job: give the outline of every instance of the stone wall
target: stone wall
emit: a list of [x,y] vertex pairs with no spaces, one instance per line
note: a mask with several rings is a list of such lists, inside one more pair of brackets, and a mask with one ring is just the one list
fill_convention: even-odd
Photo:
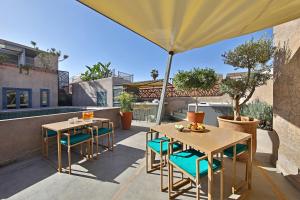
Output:
[[[41,155],[42,140],[41,133],[41,126],[45,124],[68,120],[69,119],[75,117],[81,117],[83,112],[72,112],[70,113],[64,113],[31,117],[22,118],[5,120],[0,120],[0,150],[1,154],[0,159],[0,166],[19,160],[24,158],[33,156],[37,154]],[[120,123],[119,108],[94,108],[92,109],[98,109],[94,111],[94,116],[101,118],[107,118],[114,122],[115,127],[118,128]]]
[[[276,59],[274,70],[274,92],[273,96],[274,106],[274,117],[273,121],[274,125],[274,131],[278,134],[279,143],[277,167],[284,175],[294,175],[299,173],[300,165],[300,90],[300,19],[299,19],[274,27],[274,41],[275,45],[283,47],[285,43],[287,48],[282,50]],[[290,53],[290,59],[285,59],[287,58]]]
[[261,101],[263,101],[269,104],[269,105],[273,105],[273,80],[269,80],[266,85],[261,86],[257,88],[256,89],[253,95],[249,101],[250,102],[255,100],[258,99]]
[[21,73],[18,67],[14,65],[2,64],[4,65],[0,65],[0,109],[2,109],[2,87],[21,88],[27,88],[32,89],[32,107],[35,108],[40,107],[40,89],[50,89],[50,106],[57,106],[58,102],[58,78],[57,73],[52,73],[35,70],[29,69],[29,75],[25,70]]

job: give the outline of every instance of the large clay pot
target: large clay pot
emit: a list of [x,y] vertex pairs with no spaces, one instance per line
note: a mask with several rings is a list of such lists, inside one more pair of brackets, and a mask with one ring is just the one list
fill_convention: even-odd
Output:
[[[229,129],[241,132],[244,132],[252,135],[252,148],[253,156],[255,155],[257,146],[257,128],[259,121],[260,120],[255,119],[251,121],[250,121],[248,117],[241,117],[241,121],[232,120],[235,118],[232,116],[219,116],[218,119],[219,127],[222,128]],[[247,158],[247,154],[243,154],[239,156],[238,155],[238,160],[243,161],[245,161]]]
[[204,118],[205,114],[204,112],[187,112],[187,118],[189,122],[202,123],[203,123]]
[[131,112],[120,112],[121,118],[122,127],[125,131],[126,130],[130,129],[131,126],[133,113]]

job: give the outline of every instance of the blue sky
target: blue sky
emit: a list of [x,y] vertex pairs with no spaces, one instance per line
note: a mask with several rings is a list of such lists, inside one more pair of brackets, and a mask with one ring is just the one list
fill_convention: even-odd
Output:
[[[97,62],[111,62],[113,67],[120,71],[134,74],[134,80],[150,80],[150,71],[154,68],[158,69],[160,74],[159,79],[163,77],[165,67],[167,60],[167,53],[162,49],[115,23],[105,18],[97,13],[74,0],[53,0],[49,1],[43,0],[1,0],[0,5],[0,17],[1,21],[0,38],[30,46],[30,40],[36,41],[41,49],[47,49],[53,47],[60,50],[70,56],[68,59],[60,63],[60,69],[70,71],[70,76],[79,74],[85,71],[85,65],[91,65]],[[229,40],[219,42],[208,46],[178,54],[174,58],[171,73],[171,77],[179,70],[186,70],[195,67],[210,67],[215,69],[219,73],[234,72],[233,67],[223,64],[221,54],[234,47],[253,37],[258,38],[265,34],[270,37],[272,36],[272,29],[267,29],[262,31]]]

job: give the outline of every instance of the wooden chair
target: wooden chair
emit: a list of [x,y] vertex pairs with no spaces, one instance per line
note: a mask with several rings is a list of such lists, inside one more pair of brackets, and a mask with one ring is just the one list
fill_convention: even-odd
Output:
[[[88,129],[90,133],[92,133],[94,140],[96,143],[96,158],[98,158],[99,150],[99,138],[107,137],[107,146],[106,146],[102,144],[101,146],[103,146],[107,148],[109,150],[113,151],[114,141],[115,133],[114,126],[113,122],[108,121],[104,121],[102,122],[101,123],[101,128],[100,126],[96,126],[90,127]],[[104,124],[107,124],[106,128],[105,126],[104,128]]]
[[71,148],[75,146],[84,144],[85,142],[88,146],[88,154],[87,158],[89,159],[89,158],[92,154],[93,150],[92,141],[93,138],[91,134],[82,132],[78,133],[73,133],[75,132],[68,131],[68,133],[63,133],[64,137],[61,138],[61,145],[67,146],[68,150],[68,158],[69,174],[71,174]]
[[[153,133],[157,133],[155,132],[147,132],[146,135],[146,156],[145,154],[146,160],[146,172],[148,173],[152,172],[156,170],[160,170],[161,186],[161,191],[163,191],[167,190],[168,186],[164,187],[163,184],[163,167],[166,166],[167,159],[166,158],[168,150],[169,138],[165,137],[164,137],[153,139]],[[178,143],[174,143],[173,146],[174,151],[182,150],[182,144]],[[153,161],[154,163],[155,154],[159,156],[160,157],[160,161],[158,165],[154,165]],[[150,169],[148,169],[148,161],[149,149],[150,151],[151,156],[150,163]],[[149,139],[149,134],[151,135],[150,140]]]
[[45,132],[43,128],[42,131],[42,148],[43,154],[47,159],[48,157],[48,153],[49,145],[48,147],[49,139],[55,138],[55,140],[57,136],[57,132],[55,131],[46,129],[46,130]]
[[233,162],[232,182],[232,194],[235,194],[239,188],[240,189],[244,184],[244,183],[248,182],[248,163],[244,163],[246,164],[245,177],[245,182],[242,182],[242,184],[237,185],[236,180],[236,160],[237,156],[238,156],[247,152],[248,150],[248,148],[246,144],[237,144],[224,150],[224,153],[227,157],[232,158]]
[[[188,190],[189,188],[180,191],[172,195],[174,186],[173,181],[173,171],[174,167],[184,174],[188,179],[196,184],[196,199],[199,199],[200,195],[199,189],[200,185],[200,179],[208,174],[208,168],[209,166],[207,157],[204,153],[197,151],[193,149],[189,149],[182,151],[174,153],[172,146],[173,142],[170,142],[169,145],[168,155],[169,161],[168,159],[169,181],[169,199],[176,197]],[[223,153],[221,153],[221,160],[213,159],[212,170],[216,172],[220,171],[221,178],[220,179],[220,199],[223,200],[223,186],[224,188],[223,181],[224,172],[223,165]],[[187,184],[181,184],[182,187]]]

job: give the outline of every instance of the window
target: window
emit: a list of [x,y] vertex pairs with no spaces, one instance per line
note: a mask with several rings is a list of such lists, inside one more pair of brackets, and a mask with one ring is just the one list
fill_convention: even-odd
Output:
[[16,95],[16,90],[12,89],[8,89],[10,90],[6,90],[6,102],[7,102],[5,107],[8,109],[15,109],[17,108],[16,99],[17,98]]
[[40,106],[43,107],[47,107],[49,106],[50,94],[49,94],[50,92],[49,91],[51,90],[47,89],[41,89],[40,92]]
[[96,101],[97,105],[98,106],[103,107],[107,106],[107,95],[106,91],[98,91],[97,93],[96,91],[97,103]]
[[123,92],[123,86],[114,86],[113,89],[113,106],[115,107],[119,107],[120,105],[119,101],[118,100],[119,95]]
[[29,108],[32,106],[31,103],[32,90],[31,89],[13,88],[3,88],[3,98],[2,102],[3,106],[3,109],[14,109],[25,108]]
[[25,90],[20,90],[19,93],[20,104],[19,105],[20,108],[28,108],[29,106],[29,91]]

